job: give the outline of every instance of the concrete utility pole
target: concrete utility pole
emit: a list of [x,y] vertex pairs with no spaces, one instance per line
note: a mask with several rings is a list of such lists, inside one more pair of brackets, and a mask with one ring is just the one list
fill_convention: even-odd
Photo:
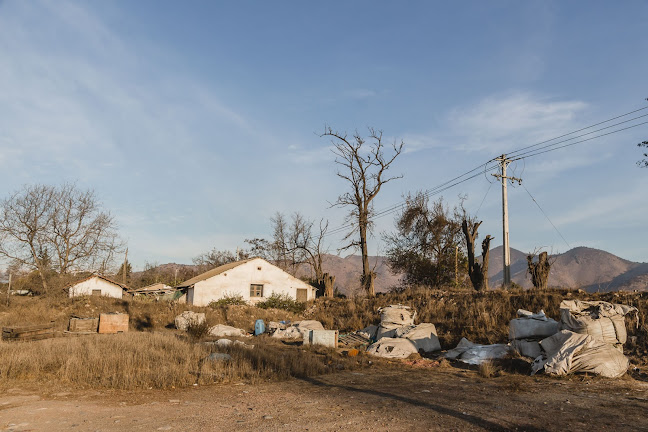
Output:
[[125,253],[125,257],[123,266],[122,271],[123,269],[122,281],[123,279],[123,284],[126,285],[127,279],[127,262],[128,248],[127,248]]
[[493,174],[493,176],[499,178],[502,183],[502,196],[503,218],[503,272],[504,278],[503,283],[503,287],[507,288],[511,285],[510,262],[509,229],[508,216],[507,180],[515,181],[521,184],[522,180],[515,177],[507,177],[507,166],[512,160],[507,159],[505,154],[504,154],[496,159],[500,164],[501,170],[501,174]]

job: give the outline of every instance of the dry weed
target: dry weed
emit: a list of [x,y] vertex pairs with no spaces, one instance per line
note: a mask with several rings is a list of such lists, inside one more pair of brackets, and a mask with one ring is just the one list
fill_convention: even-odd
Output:
[[496,377],[501,375],[501,370],[498,365],[491,361],[484,361],[479,365],[478,372],[479,376],[483,378],[491,378]]

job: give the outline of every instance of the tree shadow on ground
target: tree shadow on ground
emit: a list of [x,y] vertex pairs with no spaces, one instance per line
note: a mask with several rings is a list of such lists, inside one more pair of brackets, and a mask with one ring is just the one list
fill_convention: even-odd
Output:
[[350,385],[340,385],[327,383],[312,377],[300,378],[300,379],[313,385],[320,387],[336,388],[348,391],[392,400],[431,410],[442,415],[450,416],[490,431],[505,431],[522,430],[530,432],[538,432],[546,430],[530,424],[512,424],[509,426],[503,426],[478,416],[457,410],[441,405],[419,400],[414,398],[379,390],[354,387]]

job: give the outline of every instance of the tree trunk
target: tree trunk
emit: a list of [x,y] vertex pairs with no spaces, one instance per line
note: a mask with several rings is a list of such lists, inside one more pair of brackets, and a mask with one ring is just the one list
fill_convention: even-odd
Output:
[[550,272],[551,264],[548,259],[548,255],[546,251],[539,254],[537,263],[533,262],[534,255],[527,255],[528,268],[528,272],[531,276],[532,281],[533,285],[536,289],[546,289],[548,284],[548,277]]
[[482,243],[482,265],[475,261],[475,241],[478,235],[478,229],[482,222],[474,223],[469,228],[467,220],[464,219],[462,226],[462,230],[465,236],[466,240],[468,256],[468,269],[469,277],[473,286],[476,291],[483,291],[489,289],[488,282],[488,275],[489,255],[491,236],[488,234]]
[[38,268],[38,272],[40,276],[42,282],[43,292],[46,293],[48,292],[48,285],[46,279],[45,272],[41,267],[39,264]]
[[368,275],[362,275],[361,282],[363,287],[366,291],[367,295],[370,297],[374,297],[375,295],[375,290],[374,283],[376,275],[376,273],[370,270]]
[[362,258],[363,272],[361,278],[361,283],[362,287],[369,297],[375,297],[374,281],[376,274],[372,272],[369,265],[367,245],[367,233],[368,217],[366,212],[362,212],[361,214],[359,226],[360,236],[360,242]]
[[489,291],[489,285],[488,274],[489,262],[490,242],[492,238],[490,235],[487,235],[485,239],[483,240],[482,245],[482,264],[481,268],[483,288],[485,291]]
[[324,287],[324,296],[328,298],[333,298],[334,296],[334,286],[336,277],[332,275],[329,275],[329,273],[324,273],[322,280]]

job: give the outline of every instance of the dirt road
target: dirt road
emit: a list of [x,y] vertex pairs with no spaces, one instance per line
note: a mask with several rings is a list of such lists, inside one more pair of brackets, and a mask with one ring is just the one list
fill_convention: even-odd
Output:
[[648,430],[648,383],[627,379],[615,381],[582,378],[560,379],[511,375],[488,379],[480,378],[476,372],[452,368],[408,369],[381,368],[256,385],[240,383],[166,391],[155,390],[131,392],[109,391],[63,391],[44,389],[8,389],[0,398],[0,430],[21,431],[201,431],[267,430],[272,431],[327,431],[332,430],[359,431],[494,430],[555,431],[604,430],[625,431]]

